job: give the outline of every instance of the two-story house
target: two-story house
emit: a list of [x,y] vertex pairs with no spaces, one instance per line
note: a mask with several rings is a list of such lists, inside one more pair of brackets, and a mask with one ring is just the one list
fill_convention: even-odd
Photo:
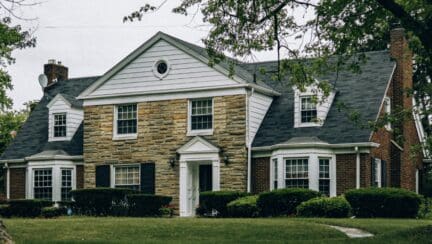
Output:
[[[319,191],[330,196],[342,194],[348,189],[371,186],[383,187],[388,186],[418,190],[419,171],[422,167],[422,157],[412,157],[410,147],[420,142],[421,127],[417,127],[414,117],[398,125],[389,124],[377,131],[356,125],[336,104],[341,103],[360,114],[365,121],[373,121],[399,107],[413,108],[412,98],[405,95],[404,90],[412,87],[412,58],[402,29],[394,29],[391,34],[390,50],[365,53],[368,62],[360,64],[361,73],[344,72],[327,74],[315,80],[329,80],[333,86],[330,95],[322,98],[323,102],[316,103],[314,87],[309,87],[304,91],[290,85],[289,75],[280,82],[272,80],[270,73],[277,68],[277,61],[258,63],[238,63],[231,77],[229,64],[223,62],[210,67],[205,49],[160,32],[146,42],[101,76],[69,79],[67,67],[52,61],[44,66],[48,82],[41,100],[0,160],[6,171],[6,198],[39,198],[57,201],[71,199],[70,190],[78,188],[105,187],[128,187],[145,192],[172,196],[181,216],[193,216],[200,191],[232,190],[258,192],[287,187],[303,187]],[[394,138],[394,128],[405,137],[402,143]],[[266,74],[259,72],[262,67],[268,70]]]

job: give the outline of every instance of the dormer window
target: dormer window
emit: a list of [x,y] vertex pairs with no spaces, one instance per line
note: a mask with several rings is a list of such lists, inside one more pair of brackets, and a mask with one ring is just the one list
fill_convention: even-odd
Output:
[[304,96],[302,97],[301,98],[301,123],[312,123],[317,122],[317,108],[316,104],[313,100],[312,96]]
[[54,114],[54,125],[53,130],[54,128],[53,135],[56,138],[66,137],[67,128],[66,117],[66,113],[58,113]]

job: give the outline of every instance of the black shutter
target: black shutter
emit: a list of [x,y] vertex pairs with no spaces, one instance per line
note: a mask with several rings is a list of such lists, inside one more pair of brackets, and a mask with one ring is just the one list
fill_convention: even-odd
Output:
[[371,186],[376,186],[376,174],[375,169],[376,171],[375,163],[376,165],[375,160],[375,158],[371,157]]
[[96,187],[110,187],[110,165],[99,165],[97,166],[96,167]]
[[386,187],[387,185],[387,170],[386,161],[382,160],[381,163],[381,185],[382,187]]
[[145,163],[141,164],[141,179],[140,177],[141,185],[141,192],[147,194],[154,194],[155,192],[155,163]]

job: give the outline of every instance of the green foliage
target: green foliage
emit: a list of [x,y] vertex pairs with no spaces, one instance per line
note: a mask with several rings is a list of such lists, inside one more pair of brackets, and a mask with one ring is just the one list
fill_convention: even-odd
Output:
[[321,193],[312,190],[300,188],[288,188],[284,189],[280,189],[269,192],[260,193],[257,201],[257,205],[261,212],[259,213],[263,216],[282,216],[295,214],[296,207],[303,202],[321,196]]
[[126,195],[130,194],[139,193],[136,191],[128,189],[110,188],[89,188],[87,189],[81,189],[70,191],[75,201],[75,207],[79,214],[99,216],[118,215],[123,215],[127,214],[127,202]]
[[358,217],[377,217],[400,218],[416,217],[419,211],[421,200],[420,195],[404,189],[398,188],[364,188],[351,190],[345,193],[345,197],[352,207],[354,215]]
[[418,216],[421,218],[430,219],[432,219],[432,198],[428,198],[426,197],[422,199],[422,203],[421,203]]
[[257,202],[258,196],[256,195],[252,195],[254,196],[248,196],[240,198],[236,200],[232,201],[227,204],[227,208],[228,214],[231,217],[257,217],[259,214],[259,210],[257,206]]
[[139,217],[148,216],[160,216],[162,213],[161,208],[168,205],[171,201],[173,197],[156,195],[140,194],[130,194],[132,195],[127,195],[127,199],[129,207],[129,216]]
[[197,210],[197,214],[202,215],[212,215],[213,211],[217,211],[217,217],[224,217],[228,216],[227,207],[228,203],[241,197],[247,196],[248,194],[244,192],[230,191],[209,191],[207,192],[201,192],[199,198],[200,205]]
[[326,197],[318,198],[311,199],[300,204],[297,208],[297,216],[306,217],[318,217],[337,218],[341,218],[348,217],[351,211],[351,207],[347,200],[343,197],[334,197],[330,198]]
[[46,218],[52,218],[61,216],[66,214],[66,209],[61,207],[43,207],[41,211],[41,215]]
[[54,205],[53,204],[53,202],[44,200],[30,199],[20,199],[16,200],[9,200],[7,205],[9,207],[3,206],[2,212],[3,210],[5,215],[4,217],[8,217],[12,216],[17,217],[36,217],[41,215],[42,208],[50,206]]

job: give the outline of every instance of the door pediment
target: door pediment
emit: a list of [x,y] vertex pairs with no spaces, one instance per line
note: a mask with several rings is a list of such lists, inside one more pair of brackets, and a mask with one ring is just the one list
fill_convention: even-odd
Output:
[[220,149],[200,136],[196,136],[177,150],[178,154],[191,154],[200,153],[198,154],[207,153],[219,153]]

